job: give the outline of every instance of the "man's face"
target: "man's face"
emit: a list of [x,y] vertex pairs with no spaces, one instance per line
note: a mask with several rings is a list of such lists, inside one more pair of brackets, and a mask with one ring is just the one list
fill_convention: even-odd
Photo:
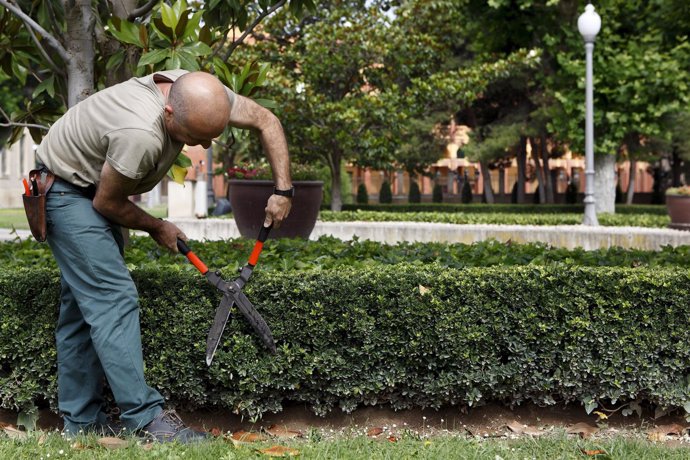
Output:
[[189,146],[193,146],[200,145],[206,149],[210,147],[212,140],[220,135],[222,131],[217,133],[213,132],[206,132],[202,129],[196,129],[186,126],[178,121],[175,116],[171,116],[167,128],[170,135],[176,141],[181,142]]

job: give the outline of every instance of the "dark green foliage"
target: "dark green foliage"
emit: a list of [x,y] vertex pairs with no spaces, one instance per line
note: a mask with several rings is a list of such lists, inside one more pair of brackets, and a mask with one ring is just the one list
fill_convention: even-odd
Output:
[[[395,409],[503,401],[514,405],[529,401],[546,405],[573,401],[587,403],[644,399],[659,406],[680,407],[690,398],[686,377],[690,372],[690,329],[686,326],[690,310],[690,275],[687,269],[534,266],[452,269],[432,264],[402,264],[364,268],[305,272],[257,272],[245,290],[271,326],[278,345],[278,355],[268,355],[239,314],[229,322],[213,366],[207,368],[204,361],[205,337],[220,295],[197,274],[172,268],[137,269],[132,273],[141,296],[141,322],[147,378],[175,407],[216,407],[252,416],[279,410],[286,401],[303,402],[321,415],[338,408],[349,412],[359,405],[389,404]],[[0,407],[17,408],[44,399],[55,409],[55,357],[53,332],[60,278],[56,269],[14,269],[0,271]],[[235,268],[222,270],[231,277]]]
[[380,190],[379,199],[379,203],[386,204],[390,204],[393,200],[391,187],[389,181],[384,181],[381,186]]
[[468,180],[464,180],[463,183],[461,191],[461,201],[463,204],[467,204],[472,203],[473,198],[473,194],[471,186]]
[[410,188],[409,192],[408,201],[410,203],[421,203],[421,192],[418,183],[415,181],[411,181],[410,184]]
[[[531,225],[579,225],[582,221],[582,215],[571,213],[558,214],[554,213],[542,213],[538,212],[531,214],[520,212],[512,214],[508,213],[466,212],[451,213],[447,212],[400,212],[360,211],[344,211],[340,212],[322,211],[319,217],[321,221],[341,222],[346,221],[358,221],[417,222],[463,224]],[[669,215],[623,213],[609,214],[603,213],[598,215],[599,223],[603,226],[629,226],[663,228],[667,227],[670,221]]]
[[356,202],[359,204],[367,204],[368,202],[368,192],[366,188],[365,184],[361,183],[358,187],[357,191]]
[[440,184],[435,184],[432,191],[432,202],[435,203],[442,203],[443,201],[443,197],[442,188]]

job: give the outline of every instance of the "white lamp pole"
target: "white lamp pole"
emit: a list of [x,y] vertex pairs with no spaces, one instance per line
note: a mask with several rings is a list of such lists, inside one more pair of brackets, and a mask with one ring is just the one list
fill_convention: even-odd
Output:
[[585,41],[586,61],[586,103],[585,138],[585,200],[584,198],[585,210],[583,224],[597,227],[598,223],[595,206],[594,189],[594,159],[593,118],[593,51],[595,38],[601,27],[601,17],[596,13],[593,5],[589,4],[585,8],[585,12],[578,17],[578,29]]

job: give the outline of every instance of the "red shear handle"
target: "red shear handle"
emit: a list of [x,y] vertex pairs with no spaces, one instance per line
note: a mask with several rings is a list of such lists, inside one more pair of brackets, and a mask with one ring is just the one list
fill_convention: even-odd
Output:
[[258,261],[261,252],[263,247],[263,244],[266,240],[272,227],[272,224],[267,227],[266,226],[262,226],[257,240],[248,261],[248,265],[255,266]]
[[204,276],[209,270],[206,265],[197,257],[195,253],[191,251],[184,241],[178,238],[177,241],[177,246],[179,251],[188,258],[188,259]]

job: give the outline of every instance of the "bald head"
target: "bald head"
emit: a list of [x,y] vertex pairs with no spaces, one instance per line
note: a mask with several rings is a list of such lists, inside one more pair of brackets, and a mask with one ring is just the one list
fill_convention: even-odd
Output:
[[216,77],[204,72],[193,72],[180,76],[170,87],[165,111],[170,111],[175,123],[185,130],[196,140],[209,140],[218,136],[227,125],[230,113],[230,106],[225,87]]

